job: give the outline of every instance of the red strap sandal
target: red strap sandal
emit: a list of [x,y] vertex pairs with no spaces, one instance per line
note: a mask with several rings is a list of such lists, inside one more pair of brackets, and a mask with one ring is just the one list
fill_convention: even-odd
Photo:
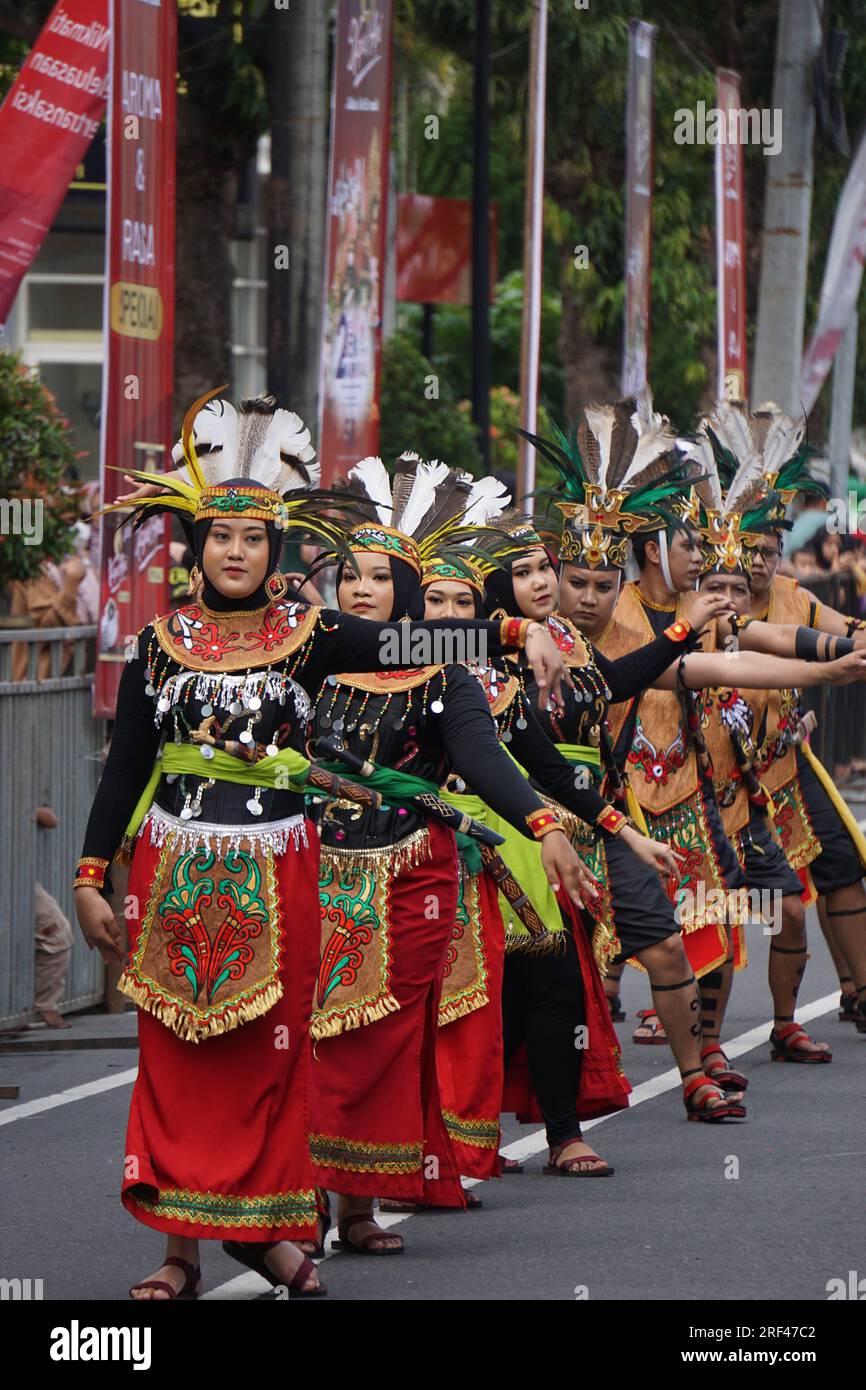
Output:
[[499,1153],[500,1171],[501,1176],[512,1174],[520,1174],[525,1171],[524,1164],[518,1160]]
[[[828,1063],[832,1061],[832,1052],[825,1048],[819,1050],[814,1047],[815,1042],[802,1026],[792,1021],[780,1029],[773,1028],[770,1035],[771,1055],[773,1061],[800,1063]],[[799,1039],[803,1039],[813,1047],[799,1046]]]
[[669,1040],[654,1007],[637,1011],[637,1016],[641,1021],[632,1036],[632,1043],[639,1045],[666,1045]]
[[[697,1073],[685,1085],[683,1095],[688,1120],[706,1123],[719,1123],[746,1118],[746,1109],[741,1104],[727,1100],[719,1086],[705,1074]],[[706,1088],[703,1096],[695,1099],[695,1093],[702,1088]],[[723,1102],[715,1105],[711,1103],[715,1096]]]
[[157,1279],[141,1281],[130,1288],[130,1297],[134,1298],[135,1289],[154,1289],[166,1292],[169,1299],[194,1299],[199,1297],[201,1278],[201,1270],[199,1266],[195,1266],[179,1257],[171,1256],[163,1260],[163,1267],[174,1267],[179,1269],[185,1274],[185,1283],[179,1291],[166,1281]]
[[379,1227],[363,1236],[356,1242],[350,1241],[349,1234],[351,1228],[360,1223],[376,1224],[371,1213],[358,1213],[338,1221],[338,1232],[339,1240],[334,1243],[336,1247],[345,1253],[353,1253],[369,1256],[386,1256],[403,1255],[405,1247],[400,1236],[395,1237],[401,1241],[400,1246],[381,1246],[375,1249],[372,1243],[386,1236],[391,1237],[392,1233]]
[[316,1267],[310,1259],[305,1256],[288,1286],[265,1262],[264,1255],[282,1242],[267,1242],[245,1243],[234,1241],[222,1242],[222,1248],[230,1257],[261,1276],[274,1288],[288,1287],[289,1299],[303,1299],[327,1296],[327,1288],[320,1284],[310,1290],[302,1287],[312,1275],[316,1274]]
[[[576,1178],[598,1178],[612,1176],[615,1170],[591,1150],[588,1154],[576,1154],[560,1162],[564,1150],[571,1144],[586,1142],[581,1139],[573,1139],[551,1148],[549,1162],[542,1170],[544,1174]],[[603,1166],[584,1168],[577,1165],[594,1162]]]
[[[748,1078],[736,1071],[732,1070],[724,1051],[716,1045],[708,1044],[701,1048],[700,1057],[706,1074],[724,1091],[744,1092],[748,1085]],[[708,1065],[705,1061],[706,1056],[718,1054],[724,1060]]]

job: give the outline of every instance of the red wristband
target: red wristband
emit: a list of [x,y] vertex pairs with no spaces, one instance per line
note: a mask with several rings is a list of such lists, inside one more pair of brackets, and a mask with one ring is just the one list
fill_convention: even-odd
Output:
[[618,834],[628,822],[627,817],[610,804],[596,817],[596,825],[611,834]]
[[73,883],[73,888],[85,886],[94,887],[100,890],[104,887],[105,874],[110,860],[97,857],[81,857],[78,862]]
[[501,619],[500,628],[502,646],[522,649],[525,644],[527,631],[531,624],[531,620],[523,618],[512,618],[506,617]]
[[691,625],[687,620],[679,619],[665,629],[663,635],[673,641],[684,641],[692,631]]
[[536,840],[540,840],[550,832],[562,829],[562,823],[556,812],[546,807],[542,807],[526,816],[526,823],[531,833]]

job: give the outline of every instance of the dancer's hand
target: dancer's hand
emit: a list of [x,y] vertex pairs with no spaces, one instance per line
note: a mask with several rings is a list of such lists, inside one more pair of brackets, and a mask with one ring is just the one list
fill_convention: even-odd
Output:
[[843,685],[866,679],[866,649],[861,647],[844,656],[826,664],[824,668],[830,682],[835,685]]
[[541,845],[542,862],[549,882],[555,893],[561,885],[578,909],[584,907],[583,894],[591,898],[586,880],[588,872],[562,831],[552,831],[543,837]]
[[697,633],[713,619],[725,619],[735,617],[736,611],[731,599],[725,594],[707,591],[699,591],[683,595],[680,604],[681,614]]
[[545,710],[550,699],[560,712],[563,707],[562,686],[574,687],[562,654],[545,627],[534,623],[528,630],[525,643],[525,654],[532,668],[539,693],[538,705],[540,709]]
[[622,837],[641,861],[655,869],[662,879],[672,878],[678,882],[681,876],[677,853],[666,843],[657,841],[642,834],[629,825],[620,832]]
[[98,949],[105,964],[116,962],[123,964],[124,960],[120,930],[109,902],[93,887],[84,886],[74,889],[75,908],[80,928],[90,949]]

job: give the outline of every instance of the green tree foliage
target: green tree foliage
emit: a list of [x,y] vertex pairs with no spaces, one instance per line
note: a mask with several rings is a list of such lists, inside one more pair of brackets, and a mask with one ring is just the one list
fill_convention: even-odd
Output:
[[40,544],[31,544],[22,532],[0,527],[0,595],[13,580],[29,580],[37,575],[43,560],[59,561],[72,552],[74,539],[73,524],[77,520],[82,489],[70,480],[77,456],[68,436],[69,426],[58,410],[53,397],[20,362],[18,355],[0,352],[0,499],[9,504],[9,516],[14,522],[15,504],[27,500],[41,509],[42,538]]
[[471,420],[457,409],[457,398],[446,379],[438,377],[434,367],[418,350],[410,336],[398,332],[383,345],[382,358],[380,455],[389,467],[403,451],[413,450],[425,458],[438,458],[452,466],[464,468],[474,473],[480,473],[480,457]]

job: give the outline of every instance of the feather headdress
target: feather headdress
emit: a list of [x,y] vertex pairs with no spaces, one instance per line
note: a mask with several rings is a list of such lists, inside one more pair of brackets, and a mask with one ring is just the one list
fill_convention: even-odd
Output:
[[[171,453],[177,469],[163,474],[126,469],[121,470],[137,481],[160,489],[156,494],[140,497],[130,504],[107,504],[104,511],[132,510],[131,521],[135,528],[149,515],[165,511],[176,515],[190,538],[193,523],[204,519],[236,516],[267,521],[284,530],[290,528],[310,532],[339,550],[345,551],[345,528],[326,514],[324,508],[334,506],[334,495],[316,488],[321,474],[309,431],[296,413],[280,408],[271,395],[243,401],[239,407],[215,398],[226,388],[222,386],[198,399],[188,410],[183,422],[181,437]],[[248,489],[228,480],[247,479],[254,485]]]
[[677,441],[668,419],[655,411],[648,385],[637,398],[624,399],[611,404],[585,406],[582,420],[566,435],[556,426],[554,442],[519,431],[558,472],[561,484],[552,498],[564,517],[560,559],[589,568],[625,567],[629,535],[641,530],[656,530],[677,522],[689,487],[688,468],[672,456]]
[[434,561],[453,570],[448,577],[442,571],[438,577],[464,578],[471,582],[473,567],[491,568],[497,563],[495,555],[513,545],[509,538],[491,524],[511,499],[504,486],[491,477],[475,480],[471,474],[436,460],[424,461],[416,453],[406,452],[398,459],[392,479],[380,458],[364,458],[348,472],[348,491],[375,509],[376,520],[363,522],[352,530],[351,548],[372,551],[405,560],[421,575]]
[[808,473],[809,446],[804,444],[805,421],[795,422],[771,402],[752,412],[742,403],[720,402],[709,415],[702,419],[696,438],[677,441],[681,450],[699,468],[704,478],[694,486],[700,509],[697,526],[702,538],[706,571],[715,569],[751,571],[751,554],[763,534],[787,528],[786,507],[798,491],[808,488],[821,491],[823,487]]

